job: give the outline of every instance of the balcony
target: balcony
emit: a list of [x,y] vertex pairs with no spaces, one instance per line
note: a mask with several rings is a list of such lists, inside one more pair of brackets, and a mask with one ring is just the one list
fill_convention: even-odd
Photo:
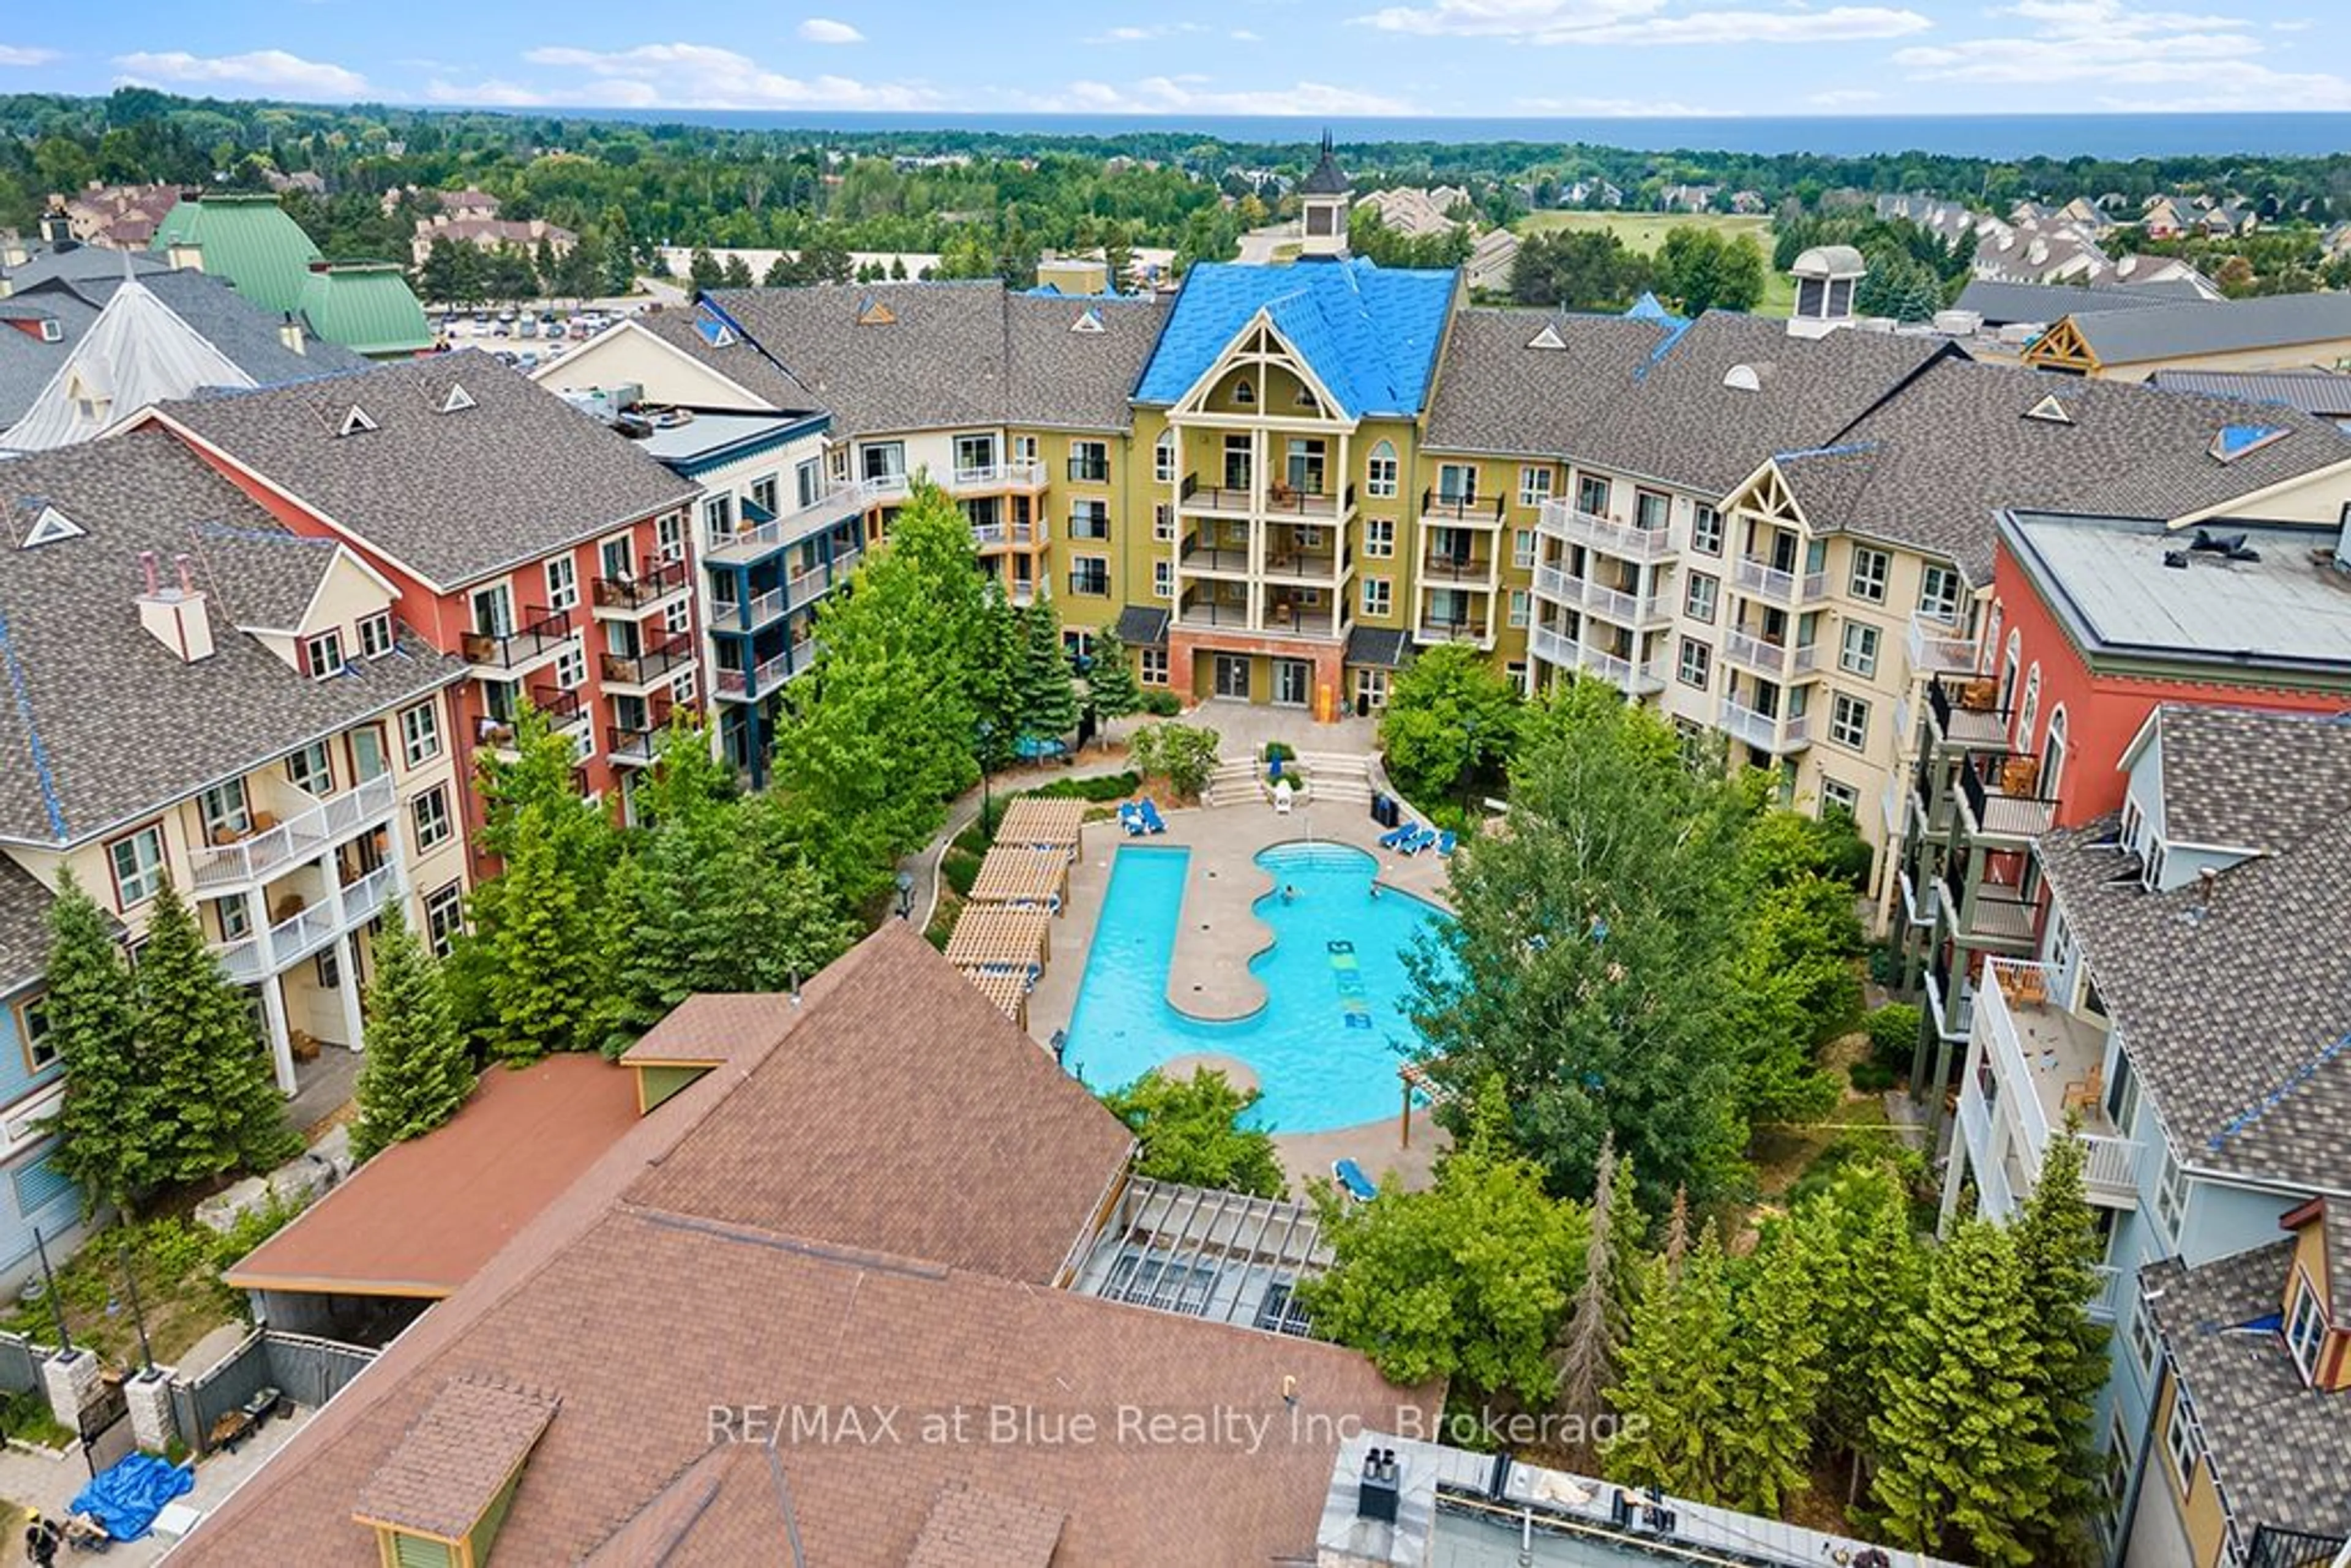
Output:
[[1916,806],[1916,831],[1919,838],[1941,842],[1947,836],[1955,814],[1952,790],[1947,787],[1938,789],[1938,779],[1949,779],[1943,768],[1931,757],[1922,756],[1911,770],[1909,795]]
[[959,496],[1015,490],[1032,491],[1042,489],[1048,481],[1044,464],[1032,460],[1021,460],[999,464],[953,468],[945,487],[952,494]]
[[1779,718],[1747,706],[1733,698],[1725,697],[1718,708],[1718,727],[1738,741],[1776,756],[1794,754],[1810,747],[1810,715]]
[[1311,549],[1269,540],[1262,574],[1267,579],[1281,579],[1311,583],[1334,583],[1353,568],[1352,544],[1340,550],[1326,546]]
[[1491,618],[1437,619],[1423,616],[1415,626],[1413,633],[1415,642],[1423,645],[1462,643],[1484,648],[1491,646],[1493,633]]
[[254,936],[214,945],[212,950],[233,982],[251,985],[326,948],[342,935],[370,922],[400,895],[399,866],[388,863],[340,887],[340,915],[332,901],[298,910]]
[[1908,648],[1911,672],[1916,674],[1970,672],[1977,666],[1978,650],[1975,639],[1953,622],[1920,613],[1912,615],[1908,628]]
[[1043,548],[1050,542],[1050,534],[1048,520],[1040,516],[1029,520],[1007,521],[991,524],[974,524],[972,530],[976,547],[983,554],[996,553],[1008,549],[1032,550]]
[[1490,554],[1470,554],[1424,552],[1417,570],[1423,579],[1449,583],[1469,583],[1489,588],[1495,580],[1497,558]]
[[1217,601],[1188,602],[1176,615],[1176,624],[1186,629],[1217,631],[1245,636],[1289,636],[1331,638],[1340,631],[1332,611],[1282,603],[1269,604],[1262,626],[1251,626],[1247,606],[1236,601]]
[[2143,1146],[2118,1135],[2104,1106],[2104,1068],[2108,1048],[2107,1031],[2051,1000],[2053,977],[2040,964],[1994,958],[1986,962],[1988,983],[1980,991],[1974,1021],[1991,1101],[2012,1120],[2023,1170],[2035,1178],[2051,1138],[2075,1118],[2075,1135],[2085,1145],[2085,1182],[2091,1200],[2126,1207],[2136,1205]]
[[744,511],[756,524],[711,539],[703,552],[705,564],[750,565],[860,513],[884,496],[904,494],[904,477],[887,476],[835,486],[808,505],[782,514],[768,515],[747,503]]
[[1655,591],[1646,594],[1607,585],[1594,579],[1572,580],[1582,582],[1579,602],[1589,612],[1613,623],[1638,630],[1660,629],[1672,622],[1673,609],[1669,600]]
[[1322,487],[1307,488],[1277,482],[1269,484],[1261,505],[1257,502],[1250,486],[1214,486],[1200,485],[1196,475],[1187,475],[1179,488],[1177,510],[1187,514],[1240,517],[1255,516],[1292,517],[1335,521],[1353,512],[1355,489],[1352,484],[1337,496]]
[[1530,652],[1537,658],[1555,665],[1572,668],[1576,663],[1579,649],[1575,639],[1553,628],[1537,622],[1529,628]]
[[1751,558],[1733,558],[1731,573],[1734,587],[1742,594],[1784,607],[1805,605],[1825,601],[1828,591],[1828,575],[1824,570],[1799,574]]
[[2039,793],[2039,761],[2032,757],[2012,754],[1988,756],[1970,754],[1962,758],[1958,778],[1961,806],[1970,834],[1988,843],[2022,847],[2051,829],[2056,800]]
[[663,607],[685,593],[691,579],[684,560],[649,559],[638,575],[620,578],[596,577],[591,583],[592,612],[599,618],[632,620]]
[[1425,491],[1421,500],[1421,512],[1425,519],[1444,526],[1468,526],[1491,528],[1499,527],[1504,520],[1505,502],[1501,496],[1482,499],[1472,495],[1446,494],[1433,488]]
[[479,676],[508,682],[552,662],[571,635],[571,613],[534,606],[525,608],[522,626],[510,632],[475,631],[464,632],[460,637],[462,656]]
[[1723,654],[1730,664],[1778,681],[1817,673],[1821,663],[1821,648],[1818,643],[1789,645],[1734,629],[1727,633]]
[[1947,855],[1942,879],[1942,908],[1954,936],[1965,946],[1980,947],[2001,946],[2017,950],[2028,949],[2036,944],[2036,905],[2022,897],[2013,884],[1981,879],[1970,889],[1966,885],[1963,868],[1970,857],[1965,852],[1955,852]]
[[1906,864],[1898,875],[1905,915],[1913,925],[1923,929],[1932,926],[1938,915],[1938,885],[1931,879],[1920,883],[1915,880],[1913,869]]
[[1538,513],[1538,529],[1556,538],[1597,549],[1614,557],[1643,562],[1657,561],[1670,556],[1677,549],[1670,530],[1644,528],[1578,510],[1564,500],[1546,500]]
[[397,790],[390,775],[381,775],[232,843],[197,847],[193,852],[193,886],[206,893],[265,882],[387,821],[397,806]]
[[1221,547],[1210,542],[1203,542],[1200,537],[1187,535],[1181,545],[1177,559],[1180,569],[1187,574],[1209,575],[1242,579],[1249,573],[1250,551],[1247,548]]
[[716,695],[723,700],[752,701],[767,695],[812,665],[818,648],[817,640],[810,636],[760,662],[748,671],[721,667],[715,673],[714,686]]
[[1633,695],[1647,695],[1662,691],[1667,684],[1666,663],[1660,656],[1643,663],[1586,646],[1576,649],[1573,661],[1578,668]]
[[1997,706],[1998,683],[1986,677],[1954,685],[1937,675],[1928,682],[1927,695],[1929,737],[1934,746],[1946,748],[2006,750],[2011,716],[2011,710]]
[[1903,787],[1901,776],[1897,773],[1887,776],[1881,789],[1881,820],[1889,844],[1898,836],[1907,808],[1907,793]]
[[1929,965],[1925,982],[1929,1015],[1939,1037],[1947,1042],[1965,1044],[1972,1029],[1977,999],[1977,987],[1960,972],[1955,973],[1945,958],[1938,956]]
[[681,632],[654,642],[635,656],[606,652],[599,657],[602,683],[607,688],[641,693],[664,682],[673,672],[690,664],[694,656],[694,639]]

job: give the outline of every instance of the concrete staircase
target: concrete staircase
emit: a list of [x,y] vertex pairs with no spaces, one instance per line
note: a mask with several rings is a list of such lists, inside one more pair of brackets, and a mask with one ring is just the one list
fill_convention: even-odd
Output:
[[[1307,779],[1306,800],[1320,803],[1344,803],[1368,806],[1373,793],[1369,758],[1360,755],[1300,752],[1296,761]],[[1270,804],[1271,792],[1263,759],[1254,757],[1221,758],[1203,796],[1205,805]]]

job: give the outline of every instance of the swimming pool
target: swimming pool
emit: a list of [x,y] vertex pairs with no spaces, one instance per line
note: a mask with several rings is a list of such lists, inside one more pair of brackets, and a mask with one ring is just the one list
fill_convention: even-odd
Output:
[[1191,853],[1181,847],[1123,846],[1118,850],[1069,1030],[1064,1059],[1071,1071],[1099,1090],[1124,1083],[1171,1057],[1196,1051],[1216,1051],[1245,1061],[1258,1073],[1262,1094],[1249,1120],[1281,1132],[1319,1132],[1395,1115],[1400,1104],[1396,1065],[1421,1037],[1402,1009],[1409,984],[1401,956],[1425,929],[1448,918],[1433,905],[1391,889],[1371,897],[1377,863],[1369,853],[1341,844],[1292,843],[1270,847],[1255,857],[1275,885],[1254,907],[1276,939],[1250,966],[1268,993],[1264,1008],[1244,1019],[1204,1022],[1170,1006],[1165,993]]

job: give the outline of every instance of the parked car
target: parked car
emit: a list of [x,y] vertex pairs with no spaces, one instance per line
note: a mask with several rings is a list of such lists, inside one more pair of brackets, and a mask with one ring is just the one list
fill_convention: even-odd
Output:
[[549,339],[563,339],[567,334],[566,324],[559,320],[550,322],[546,326],[544,335]]

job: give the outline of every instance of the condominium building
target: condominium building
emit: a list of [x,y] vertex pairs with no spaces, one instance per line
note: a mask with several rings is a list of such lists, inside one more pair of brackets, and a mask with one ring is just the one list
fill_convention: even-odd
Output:
[[[137,423],[172,433],[289,530],[344,543],[396,589],[398,614],[428,645],[462,660],[469,674],[457,695],[457,762],[470,774],[476,751],[507,747],[526,701],[573,740],[582,791],[627,800],[674,709],[704,698],[688,516],[699,490],[611,429],[484,355],[469,351],[288,387],[159,405]],[[479,822],[479,795],[465,791],[468,839]]]
[[152,430],[9,463],[0,505],[9,545],[0,555],[0,659],[16,700],[0,709],[0,1281],[30,1271],[33,1225],[55,1239],[75,1220],[77,1194],[47,1166],[61,1073],[40,1001],[47,904],[67,873],[118,920],[132,944],[167,879],[189,900],[230,979],[251,988],[278,1086],[292,1094],[333,1063],[320,1054],[362,1045],[360,992],[370,970],[370,930],[391,905],[437,943],[456,928],[468,873],[459,821],[465,794],[452,696],[465,672],[402,623],[397,588],[350,546],[291,531],[168,434]]

